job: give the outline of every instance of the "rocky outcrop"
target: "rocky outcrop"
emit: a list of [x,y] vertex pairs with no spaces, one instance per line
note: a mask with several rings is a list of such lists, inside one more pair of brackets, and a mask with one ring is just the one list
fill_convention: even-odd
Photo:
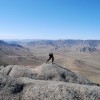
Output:
[[[31,69],[27,67],[15,65],[10,65],[0,70],[0,100],[100,100],[100,86],[97,86],[88,80],[78,75],[77,75],[69,70],[62,67],[56,64],[45,64],[33,69]],[[84,84],[86,85],[83,85]]]
[[89,84],[89,85],[94,83],[88,80],[83,77],[82,77],[79,75],[78,75],[71,71],[56,64],[44,64],[40,66],[34,69],[33,68],[33,73],[37,74],[36,75],[36,79],[43,80],[47,80],[58,81],[62,81],[72,83],[85,84]]
[[78,75],[71,71],[60,66],[56,64],[42,64],[42,65],[36,68],[32,69],[31,69],[28,67],[21,66],[15,65],[10,65],[1,70],[0,73],[7,75],[9,75],[11,77],[16,78],[23,77],[27,77],[37,80],[47,80],[58,81],[62,81],[72,83],[84,84],[85,86],[85,84],[90,85],[94,85],[94,83],[84,78],[79,75]]
[[35,80],[31,79],[27,77],[23,77],[14,79],[8,76],[0,74],[0,100],[100,100],[100,87],[95,86],[81,85],[73,83],[69,83],[56,81],[51,81]]
[[44,81],[33,81],[33,84],[28,85],[24,88],[23,93],[22,100],[39,100],[37,99],[44,100],[99,100],[100,98],[100,88],[93,86],[94,87],[89,86],[85,86],[76,84],[61,82],[55,82],[51,81],[53,82],[49,81],[51,82],[47,81],[48,82]]
[[24,85],[25,84],[21,84],[17,82],[12,78],[8,77],[10,76],[0,74],[0,100],[20,100],[21,94],[20,94],[23,89]]
[[23,65],[18,66],[20,65],[10,65],[6,67],[1,70],[0,73],[4,75],[7,75],[14,78],[23,77],[35,78],[34,77],[34,75],[32,74],[34,74],[30,68],[22,66]]

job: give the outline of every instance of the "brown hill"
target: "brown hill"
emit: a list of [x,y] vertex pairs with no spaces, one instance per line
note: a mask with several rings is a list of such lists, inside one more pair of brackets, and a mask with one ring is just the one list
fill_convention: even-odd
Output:
[[33,66],[36,65],[43,63],[42,62],[42,60],[33,55],[29,50],[29,49],[17,44],[9,44],[5,42],[0,40],[0,65],[16,64],[22,65],[20,64],[26,65],[27,65],[27,64],[31,66],[32,64]]

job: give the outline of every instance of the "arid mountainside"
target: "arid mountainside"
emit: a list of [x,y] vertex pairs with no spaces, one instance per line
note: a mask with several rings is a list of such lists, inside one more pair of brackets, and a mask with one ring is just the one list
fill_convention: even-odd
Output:
[[100,88],[99,84],[96,84],[71,71],[56,64],[42,64],[42,65],[35,68],[31,68],[20,65],[11,65],[4,67],[1,68],[0,73],[0,100],[45,100],[43,99],[48,100],[99,100],[100,98]]
[[27,65],[33,65],[31,64],[36,65],[41,64],[42,60],[37,58],[36,56],[32,55],[32,54],[29,50],[29,49],[17,44],[9,44],[6,42],[0,40],[0,65],[16,64],[21,64],[25,65],[29,64]]

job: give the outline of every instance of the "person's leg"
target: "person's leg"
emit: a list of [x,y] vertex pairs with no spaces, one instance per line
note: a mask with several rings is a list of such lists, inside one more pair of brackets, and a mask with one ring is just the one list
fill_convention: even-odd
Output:
[[51,59],[50,55],[48,59],[46,62],[46,63]]
[[52,57],[52,64],[54,61],[54,57]]

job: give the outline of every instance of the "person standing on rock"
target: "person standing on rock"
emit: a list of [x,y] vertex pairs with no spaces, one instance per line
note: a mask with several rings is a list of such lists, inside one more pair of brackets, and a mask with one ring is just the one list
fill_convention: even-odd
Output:
[[46,60],[46,64],[51,58],[52,60],[52,65],[54,61],[54,58],[53,53],[49,53],[49,57],[47,61]]

